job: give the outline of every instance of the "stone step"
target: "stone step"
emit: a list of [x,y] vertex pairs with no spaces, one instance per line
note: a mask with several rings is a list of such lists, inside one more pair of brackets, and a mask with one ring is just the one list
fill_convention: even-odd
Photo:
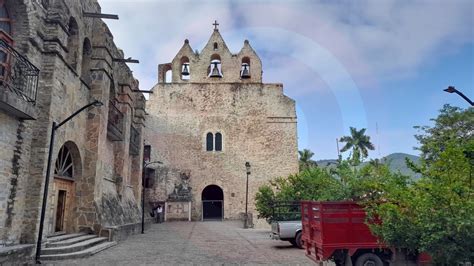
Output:
[[77,243],[97,237],[96,235],[83,235],[78,237],[70,238],[65,240],[48,243],[46,245],[47,248],[54,247],[59,247],[68,246]]
[[83,236],[87,234],[85,233],[74,233],[72,234],[66,234],[47,238],[47,242],[50,243],[54,242],[61,241],[68,239]]
[[47,238],[49,238],[59,236],[64,235],[67,233],[64,231],[60,231],[52,233],[48,235],[47,234]]
[[66,246],[57,247],[43,248],[40,253],[46,255],[59,254],[72,253],[83,250],[87,249],[95,245],[97,245],[108,240],[104,237],[96,237],[94,238]]
[[95,245],[87,249],[75,252],[69,253],[59,254],[45,255],[41,255],[40,260],[44,260],[53,261],[58,260],[75,259],[88,257],[106,249],[114,246],[117,245],[117,242],[104,242],[98,245]]

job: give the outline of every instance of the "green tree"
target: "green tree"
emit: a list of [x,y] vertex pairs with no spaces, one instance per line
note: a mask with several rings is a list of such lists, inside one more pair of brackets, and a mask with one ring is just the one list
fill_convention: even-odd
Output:
[[391,174],[388,166],[378,163],[368,164],[359,169],[352,167],[348,160],[342,160],[333,168],[321,168],[315,167],[306,169],[294,175],[291,175],[285,178],[281,177],[273,179],[267,184],[260,187],[256,195],[256,206],[260,218],[265,218],[270,222],[274,219],[272,205],[276,202],[290,202],[304,200],[326,201],[353,200],[365,202],[374,199],[380,199],[381,193],[384,189],[383,185],[386,180],[390,178],[396,183],[402,183],[410,178],[395,174]]
[[345,191],[340,179],[336,178],[326,169],[315,167],[306,169],[299,173],[285,178],[282,177],[273,179],[270,183],[260,187],[256,195],[256,207],[259,218],[264,218],[271,222],[273,218],[272,204],[279,201],[290,202],[304,200],[340,200],[345,198]]
[[366,201],[369,217],[381,219],[381,223],[375,223],[370,225],[373,232],[390,245],[410,250],[414,252],[423,251],[428,252],[433,258],[436,264],[443,265],[455,265],[459,262],[466,261],[474,261],[474,191],[471,178],[472,165],[470,160],[465,156],[466,152],[474,150],[473,128],[474,124],[472,109],[468,110],[445,106],[435,120],[434,126],[418,127],[422,133],[416,136],[421,145],[419,149],[422,153],[421,167],[411,166],[423,176],[419,180],[413,181],[409,179],[397,178],[392,175],[375,183],[362,185],[366,188],[370,187],[377,187],[378,193],[376,198]]
[[421,151],[421,156],[427,164],[438,159],[439,159],[439,154],[446,148],[446,144],[454,140],[454,145],[461,147],[466,145],[474,136],[474,108],[462,109],[458,107],[454,107],[447,104],[443,106],[437,118],[431,119],[434,123],[434,126],[416,126],[413,128],[417,129],[419,134],[415,135],[415,137],[421,145],[417,149]]
[[264,218],[269,222],[273,221],[272,220],[273,211],[272,206],[275,199],[275,194],[271,187],[268,185],[264,185],[262,186],[261,186],[256,194],[255,199],[256,204],[255,202],[256,209],[258,213],[258,218]]
[[350,127],[350,131],[351,135],[349,136],[344,136],[339,140],[346,143],[340,152],[345,152],[352,149],[352,165],[359,165],[363,159],[368,158],[368,150],[373,150],[375,149],[373,145],[370,141],[370,136],[365,135],[366,128],[358,130],[354,127]]
[[302,151],[298,151],[299,155],[299,171],[303,171],[303,170],[317,166],[317,165],[316,161],[310,159],[314,156],[314,153],[308,149],[303,149]]

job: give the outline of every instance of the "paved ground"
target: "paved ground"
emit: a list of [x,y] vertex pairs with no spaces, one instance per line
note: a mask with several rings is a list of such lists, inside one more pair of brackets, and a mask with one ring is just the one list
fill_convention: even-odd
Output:
[[58,264],[69,265],[172,265],[178,264],[211,265],[261,264],[306,265],[314,265],[311,260],[306,257],[303,250],[292,247],[289,242],[270,240],[269,235],[269,230],[247,229],[242,229],[240,223],[228,222],[173,222],[160,224],[152,224],[144,235],[139,234],[133,236],[113,247],[86,259],[58,262]]

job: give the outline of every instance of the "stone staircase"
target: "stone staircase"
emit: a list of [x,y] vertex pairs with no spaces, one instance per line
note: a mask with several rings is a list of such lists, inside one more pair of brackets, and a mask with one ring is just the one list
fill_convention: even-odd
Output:
[[61,233],[48,237],[46,242],[41,250],[41,260],[59,260],[83,258],[93,255],[101,251],[116,245],[118,242],[109,242],[107,238],[85,233],[79,233],[69,234]]

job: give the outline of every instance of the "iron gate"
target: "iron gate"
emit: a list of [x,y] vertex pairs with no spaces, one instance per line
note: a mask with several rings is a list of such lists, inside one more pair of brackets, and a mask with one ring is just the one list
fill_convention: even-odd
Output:
[[223,200],[202,200],[202,220],[223,220]]

